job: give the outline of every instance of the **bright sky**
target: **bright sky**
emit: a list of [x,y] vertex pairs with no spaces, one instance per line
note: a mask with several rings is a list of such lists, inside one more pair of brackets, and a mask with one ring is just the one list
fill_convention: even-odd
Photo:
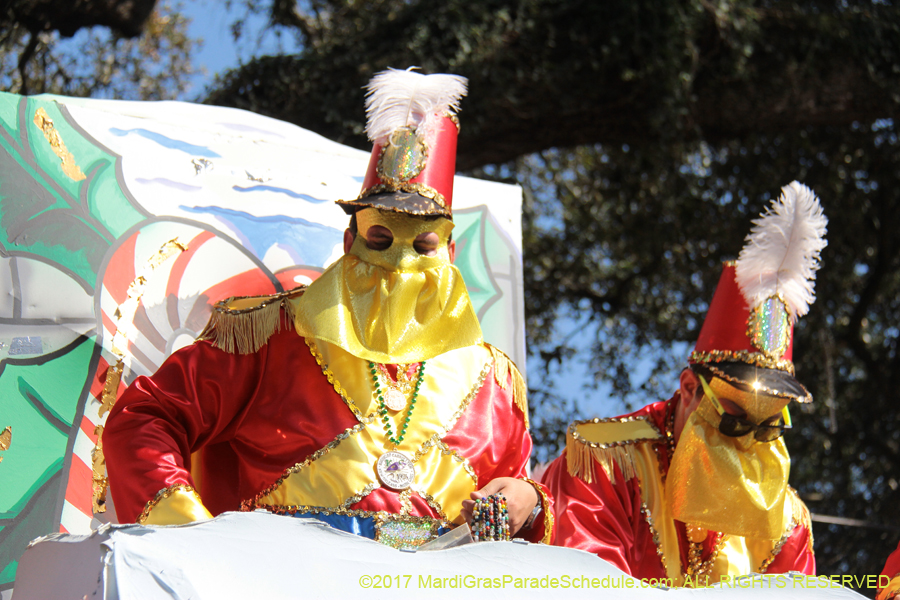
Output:
[[298,46],[292,36],[278,36],[270,30],[265,33],[266,20],[254,14],[248,18],[243,36],[237,44],[233,40],[231,26],[235,20],[245,15],[246,11],[242,6],[225,7],[227,3],[220,0],[183,0],[182,5],[182,13],[191,19],[188,31],[189,35],[195,39],[202,38],[203,42],[199,50],[194,52],[192,59],[195,66],[204,71],[195,76],[191,89],[184,96],[183,100],[199,100],[203,95],[204,90],[214,79],[215,75],[246,62],[255,56],[276,53],[298,51]]

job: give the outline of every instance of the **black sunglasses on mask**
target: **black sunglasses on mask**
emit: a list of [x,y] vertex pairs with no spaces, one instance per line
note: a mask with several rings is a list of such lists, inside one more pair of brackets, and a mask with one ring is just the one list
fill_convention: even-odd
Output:
[[755,439],[761,442],[771,442],[781,437],[786,429],[792,428],[789,412],[786,405],[782,410],[780,423],[773,425],[757,424],[731,414],[725,411],[716,395],[711,389],[703,376],[698,375],[705,394],[710,400],[720,416],[720,421],[718,429],[722,434],[731,437],[741,437],[753,432]]

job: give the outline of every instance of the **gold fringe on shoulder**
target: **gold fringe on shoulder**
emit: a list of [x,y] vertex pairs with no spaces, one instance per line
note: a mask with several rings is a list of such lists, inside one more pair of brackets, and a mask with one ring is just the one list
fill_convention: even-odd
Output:
[[523,413],[525,422],[526,428],[530,428],[527,398],[527,386],[521,374],[513,361],[504,353],[490,344],[485,343],[485,346],[490,350],[493,359],[495,380],[501,389],[507,389],[507,377],[512,374],[513,396],[514,401]]
[[214,346],[228,353],[249,354],[257,351],[268,342],[269,338],[282,327],[281,307],[285,309],[288,323],[292,328],[295,316],[293,304],[289,300],[302,294],[306,286],[300,287],[271,296],[249,297],[233,297],[216,303],[208,323],[196,340],[209,340]]
[[636,445],[642,443],[657,443],[666,439],[649,418],[641,416],[624,416],[626,417],[598,418],[574,422],[568,427],[566,452],[568,471],[571,476],[580,478],[588,483],[592,483],[594,476],[594,462],[599,463],[611,483],[616,484],[614,467],[618,465],[626,482],[636,476],[636,470],[634,454]]
[[579,477],[587,483],[592,483],[594,476],[594,461],[599,464],[612,484],[616,484],[614,466],[618,465],[626,481],[635,477],[636,473],[634,461],[630,447],[621,446],[605,447],[593,447],[567,436],[567,446],[566,450],[568,470],[569,474],[574,477]]
[[[612,484],[616,483],[614,466],[618,466],[624,476],[624,480],[628,481],[636,476],[636,470],[633,452],[636,444],[647,442],[657,442],[664,438],[652,422],[644,417],[628,417],[598,418],[582,421],[576,421],[570,424],[567,433],[566,456],[569,475],[578,477],[588,483],[592,483],[594,476],[594,462],[599,464]],[[606,429],[613,428],[605,435],[598,435],[596,430],[587,435],[595,437],[595,442],[579,434],[579,425],[584,425],[587,431],[600,425]]]
[[811,515],[808,508],[800,498],[798,494],[794,488],[788,486],[788,492],[792,505],[793,519],[798,523],[802,525],[807,529],[809,536],[809,551],[813,553],[813,532],[811,520]]

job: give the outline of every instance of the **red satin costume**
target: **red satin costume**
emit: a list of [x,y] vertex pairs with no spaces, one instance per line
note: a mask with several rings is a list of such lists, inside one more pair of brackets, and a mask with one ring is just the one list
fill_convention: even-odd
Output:
[[[569,474],[565,452],[549,466],[542,479],[553,494],[556,510],[555,544],[581,549],[595,554],[636,578],[658,579],[667,577],[661,556],[662,546],[657,544],[647,516],[642,511],[641,482],[637,476],[627,480],[619,466],[615,467],[615,485],[601,468],[595,468],[592,484]],[[791,571],[815,574],[815,565],[809,521],[798,523],[773,550],[774,557],[762,570],[758,564],[753,570],[757,572],[780,573]],[[667,420],[677,398],[649,405],[629,416],[647,417],[660,432],[665,432]],[[680,564],[687,565],[689,561],[689,544],[684,524],[675,520]],[[659,460],[659,475],[662,480],[670,467],[666,439],[662,436],[661,441],[653,442],[655,454]],[[714,532],[710,532],[702,547],[701,560],[708,560],[713,552],[716,539]],[[662,530],[661,524],[649,513],[649,520],[654,522],[655,530]],[[667,562],[671,564],[676,557],[664,556]]]
[[[203,502],[212,514],[241,509],[242,502],[252,500],[277,481],[287,469],[309,457],[359,422],[323,373],[304,340],[289,325],[273,335],[259,351],[251,354],[227,353],[202,340],[173,354],[152,377],[138,377],[114,406],[103,441],[116,511],[121,522],[135,521],[159,490],[194,482],[190,472],[191,454],[203,448],[200,490]],[[464,412],[443,439],[447,446],[468,460],[481,486],[498,477],[525,477],[532,444],[522,412],[514,403],[511,384],[504,389],[494,381],[493,368]],[[379,487],[348,508],[356,510],[402,512],[398,491]],[[438,517],[437,511],[419,496],[413,493],[411,515]],[[538,518],[526,537],[539,542],[544,536],[543,518]],[[443,398],[420,398],[420,402],[441,402]]]
[[878,586],[879,590],[876,596],[877,600],[886,600],[897,597],[900,593],[900,543],[897,548],[888,558],[878,580]]

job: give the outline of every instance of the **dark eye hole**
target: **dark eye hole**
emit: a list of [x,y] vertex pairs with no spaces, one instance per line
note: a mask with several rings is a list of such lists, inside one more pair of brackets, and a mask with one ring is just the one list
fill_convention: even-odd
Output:
[[366,245],[368,249],[375,250],[386,250],[393,244],[393,235],[391,231],[385,227],[378,225],[374,225],[366,231]]
[[413,247],[418,254],[428,256],[434,256],[437,252],[440,240],[438,235],[434,232],[429,232],[418,235],[413,243]]

